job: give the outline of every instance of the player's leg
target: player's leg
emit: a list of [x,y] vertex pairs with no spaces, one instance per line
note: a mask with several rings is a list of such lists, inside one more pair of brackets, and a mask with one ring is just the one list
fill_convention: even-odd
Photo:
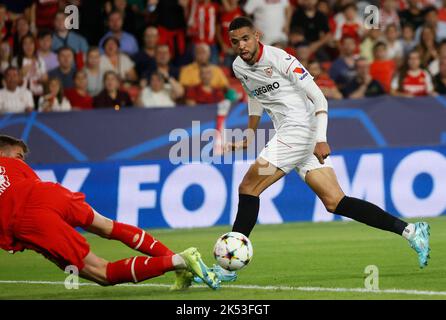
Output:
[[340,215],[345,216],[373,227],[393,232],[399,235],[403,235],[404,230],[409,224],[391,215],[370,202],[346,196],[343,192],[340,187],[333,169],[328,167],[310,171],[306,174],[305,181],[321,200],[328,211]]
[[79,274],[82,278],[93,281],[101,285],[105,286],[131,282],[136,283],[160,276],[167,272],[175,270],[185,270],[187,266],[183,258],[179,255],[160,257],[148,257],[138,256],[113,262],[109,262],[104,259],[99,257],[90,251],[83,261],[84,265]]
[[138,256],[132,257],[114,262],[109,262],[104,259],[99,257],[90,251],[83,260],[83,266],[80,272],[81,277],[95,282],[101,285],[106,286],[132,282],[137,283],[156,277],[160,276],[169,271],[186,272],[191,272],[213,289],[217,289],[220,285],[220,281],[212,271],[202,262],[200,253],[194,248],[189,248],[181,253],[170,256],[156,257]]
[[129,247],[140,252],[154,257],[161,256],[167,256],[175,254],[161,242],[148,233],[141,229],[134,226],[111,220],[105,217],[93,210],[94,214],[93,222],[85,228],[88,231],[107,239],[118,240],[125,244]]
[[328,211],[335,214],[345,216],[357,221],[379,229],[389,231],[402,236],[407,239],[418,254],[421,268],[425,266],[429,257],[429,226],[423,223],[409,224],[397,218],[375,205],[364,200],[346,196],[341,189],[337,180],[334,170],[330,166],[309,171],[305,177],[305,181],[321,200]]
[[245,175],[239,187],[239,201],[237,214],[232,231],[239,232],[249,237],[249,236],[257,221],[259,210],[259,195],[266,189],[285,175],[286,173],[260,157],[251,166]]

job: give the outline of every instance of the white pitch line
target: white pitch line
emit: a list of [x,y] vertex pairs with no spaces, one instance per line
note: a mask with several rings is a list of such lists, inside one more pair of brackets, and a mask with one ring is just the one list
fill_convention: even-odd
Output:
[[[396,294],[415,295],[438,296],[446,296],[446,291],[429,291],[415,290],[393,289],[373,290],[362,288],[335,288],[313,287],[302,287],[280,286],[270,286],[248,285],[226,285],[225,283],[224,288],[257,290],[274,291],[294,291],[317,292],[349,292],[362,293],[385,294]],[[36,284],[49,285],[64,285],[64,282],[44,281],[30,281],[0,280],[0,284],[28,284],[32,285]],[[159,287],[168,288],[171,286],[167,284],[145,283],[147,284],[120,284],[115,286],[122,287]],[[79,286],[100,286],[94,283],[79,283]],[[206,286],[200,285],[195,287],[203,288]]]

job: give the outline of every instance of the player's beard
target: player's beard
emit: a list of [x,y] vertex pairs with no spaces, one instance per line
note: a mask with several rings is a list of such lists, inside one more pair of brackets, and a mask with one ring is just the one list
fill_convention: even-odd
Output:
[[[253,64],[255,62],[253,61],[257,53],[258,49],[258,48],[252,53],[248,51],[248,53],[244,56],[240,55],[240,56],[245,62],[249,64]],[[247,56],[249,58],[244,58]]]

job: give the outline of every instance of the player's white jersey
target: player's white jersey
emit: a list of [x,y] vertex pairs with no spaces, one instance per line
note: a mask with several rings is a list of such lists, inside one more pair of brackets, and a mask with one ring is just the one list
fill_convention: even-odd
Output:
[[[303,89],[308,82],[312,81],[313,77],[309,73],[295,57],[278,48],[266,45],[260,44],[261,53],[258,60],[255,64],[250,65],[245,62],[238,56],[233,63],[233,68],[235,75],[241,82],[250,99],[250,103],[260,103],[263,108],[268,114],[272,120],[276,131],[282,127],[295,126],[305,129],[311,129],[314,124],[314,106],[310,99],[308,99]],[[255,114],[253,111],[249,114]]]

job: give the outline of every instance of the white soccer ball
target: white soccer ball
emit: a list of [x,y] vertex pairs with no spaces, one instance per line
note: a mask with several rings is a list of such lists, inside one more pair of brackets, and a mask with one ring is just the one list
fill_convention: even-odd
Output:
[[230,232],[221,236],[217,241],[214,247],[214,256],[220,266],[225,269],[230,271],[239,270],[246,266],[252,260],[253,254],[253,248],[250,240],[244,235],[240,233],[236,232]]

